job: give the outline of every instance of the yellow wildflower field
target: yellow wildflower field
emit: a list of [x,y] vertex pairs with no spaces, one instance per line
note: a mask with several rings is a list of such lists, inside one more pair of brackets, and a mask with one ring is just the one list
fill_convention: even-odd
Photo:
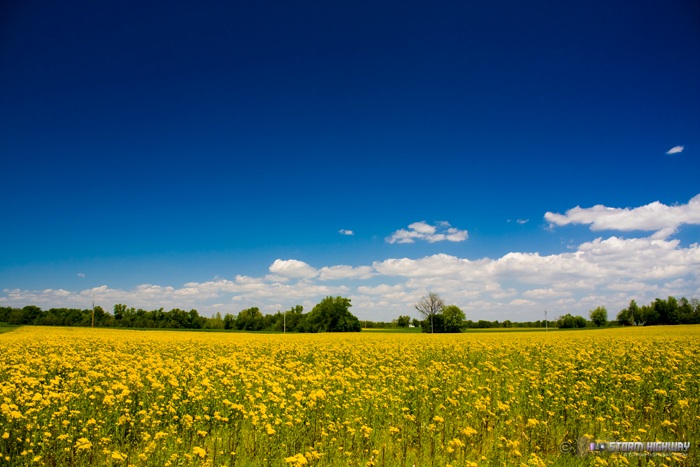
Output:
[[[292,335],[24,327],[0,336],[0,465],[221,466],[388,466],[699,465],[700,417],[700,325],[560,332],[486,333],[445,335],[386,333]],[[590,444],[614,441],[691,443],[687,452],[588,452]]]

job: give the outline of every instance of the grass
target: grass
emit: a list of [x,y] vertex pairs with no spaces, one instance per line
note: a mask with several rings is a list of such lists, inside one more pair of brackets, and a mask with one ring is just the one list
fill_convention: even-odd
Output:
[[4,323],[0,322],[0,334],[9,332],[19,328],[20,326],[8,324],[9,323]]

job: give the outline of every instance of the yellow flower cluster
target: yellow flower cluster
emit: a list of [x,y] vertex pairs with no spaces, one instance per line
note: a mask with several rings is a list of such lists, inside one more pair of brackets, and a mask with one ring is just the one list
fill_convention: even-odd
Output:
[[[361,333],[357,334],[277,335],[25,327],[0,336],[0,466],[47,465],[173,466],[178,465],[364,466],[379,465],[502,465],[545,466],[562,461],[559,445],[586,436],[594,440],[665,441],[690,441],[695,448],[700,441],[700,326],[677,326],[665,328],[633,328],[572,332],[489,333],[449,335]],[[624,464],[623,458],[592,456],[570,462]],[[699,458],[692,452],[683,461],[692,466]]]

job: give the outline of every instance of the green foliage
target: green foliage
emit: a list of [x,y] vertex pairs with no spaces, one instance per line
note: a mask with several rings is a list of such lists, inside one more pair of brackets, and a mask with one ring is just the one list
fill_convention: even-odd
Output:
[[397,318],[397,323],[398,327],[409,327],[411,320],[410,316],[399,316],[398,320]]
[[351,306],[350,299],[342,297],[329,297],[324,298],[319,304],[318,303],[305,318],[300,330],[303,332],[358,332],[362,329],[358,318],[351,314],[349,310]]
[[[326,325],[319,325],[316,314],[309,323],[302,306],[298,305],[286,311],[265,315],[256,307],[243,310],[237,315],[228,312],[222,318],[220,313],[211,318],[200,316],[197,310],[186,311],[176,308],[166,312],[163,308],[150,311],[121,304],[116,304],[111,314],[97,305],[94,309],[94,326],[101,327],[191,329],[215,329],[256,331],[316,332],[316,328],[325,330]],[[551,327],[575,328],[586,327],[587,321],[582,317],[568,314],[555,321],[512,322],[508,319],[502,322],[481,320],[475,322],[465,319],[460,326],[460,316],[456,313],[456,321],[450,317],[454,311],[445,311],[449,309],[435,293],[425,297],[433,306],[425,308],[428,313],[423,321],[402,315],[393,323],[377,322],[364,320],[360,323],[366,328],[390,328],[395,326],[406,327],[408,321],[416,327],[421,327],[423,332],[456,332],[454,329],[515,327],[520,328],[544,328],[545,324]],[[648,305],[639,307],[634,299],[629,306],[618,313],[616,320],[621,325],[643,325],[700,324],[700,300],[670,297],[666,299],[657,298]],[[91,327],[93,309],[55,308],[44,310],[32,304],[22,308],[0,307],[0,322],[13,325],[70,326]],[[351,315],[337,321],[334,326],[354,330],[356,318]],[[349,309],[349,300],[338,297],[331,300],[346,300]],[[599,320],[601,327],[606,322]]]
[[235,327],[237,330],[254,331],[258,331],[263,329],[263,316],[257,307],[253,307],[241,311],[237,317],[235,323]]
[[427,316],[421,323],[422,332],[427,333],[457,333],[462,331],[467,325],[466,317],[463,311],[458,307],[454,305],[450,305],[441,307],[439,312]]
[[621,325],[624,326],[629,326],[634,324],[634,320],[633,319],[632,314],[629,309],[630,308],[626,308],[622,310],[621,310],[616,317],[616,321]]
[[595,309],[590,311],[589,316],[592,322],[598,327],[604,326],[607,322],[607,312],[606,307],[600,306]]
[[440,313],[438,314],[430,315],[423,320],[421,324],[422,332],[425,333],[440,333],[444,332],[444,316]]
[[585,318],[578,316],[574,316],[570,314],[566,314],[557,320],[557,327],[562,328],[585,328],[587,323]]
[[461,332],[462,328],[465,327],[466,319],[465,313],[458,307],[454,305],[449,305],[442,310],[443,320],[443,332],[450,333],[454,333]]

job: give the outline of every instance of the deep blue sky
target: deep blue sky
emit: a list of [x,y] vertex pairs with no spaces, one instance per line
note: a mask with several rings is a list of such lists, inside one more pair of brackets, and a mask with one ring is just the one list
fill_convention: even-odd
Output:
[[[370,279],[332,282],[341,289],[314,289],[293,299],[216,293],[187,301],[171,294],[150,299],[137,291],[144,283],[179,290],[187,283],[235,279],[237,275],[260,279],[262,288],[295,283],[328,285],[317,276],[264,279],[275,259],[301,261],[318,270],[337,265],[362,266],[397,258],[417,260],[437,254],[474,261],[502,258],[510,252],[563,255],[598,237],[648,238],[650,231],[592,231],[586,226],[547,227],[545,212],[563,213],[576,206],[641,207],[653,202],[681,206],[700,193],[700,7],[696,1],[488,2],[254,2],[6,1],[0,9],[0,148],[3,175],[0,191],[0,301],[17,306],[40,300],[42,306],[63,305],[39,292],[60,289],[70,305],[99,285],[134,306],[176,305],[235,312],[244,306],[285,307],[303,301],[307,306],[328,292],[355,296],[356,314],[386,319],[437,285],[424,273],[421,283],[410,283],[410,276],[377,274]],[[678,239],[677,255],[690,258],[687,272],[651,284],[630,273],[618,280],[639,284],[639,297],[669,292],[700,296],[693,244],[700,236],[692,217],[667,240]],[[442,292],[474,315],[522,303],[530,280],[522,276],[512,294],[503,299],[476,292],[462,296],[458,283]],[[386,238],[418,220],[434,226],[441,220],[470,233],[464,241],[389,243]],[[586,296],[571,292],[559,307],[586,312],[587,298],[617,305],[636,293],[613,297],[598,284]],[[357,287],[401,286],[402,297],[363,294]],[[523,308],[535,311],[546,304],[537,300]],[[498,275],[493,280],[505,289],[507,280]],[[540,281],[532,289],[552,288]],[[683,152],[665,154],[678,145]]]

